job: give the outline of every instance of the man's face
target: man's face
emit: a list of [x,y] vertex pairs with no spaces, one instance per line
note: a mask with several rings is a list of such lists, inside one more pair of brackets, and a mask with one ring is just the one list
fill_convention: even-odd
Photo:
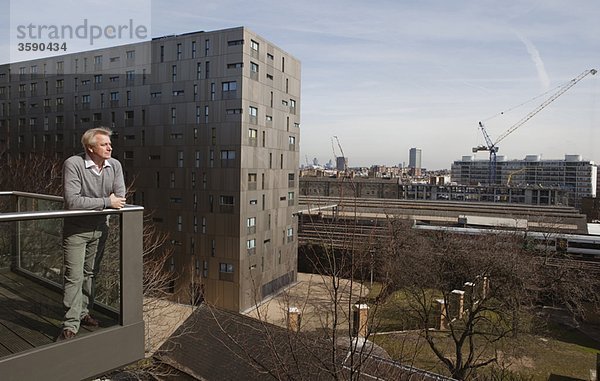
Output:
[[88,153],[92,160],[97,159],[101,159],[105,160],[111,158],[112,147],[110,137],[106,135],[101,134],[97,134],[95,137],[96,143],[93,147],[88,147]]

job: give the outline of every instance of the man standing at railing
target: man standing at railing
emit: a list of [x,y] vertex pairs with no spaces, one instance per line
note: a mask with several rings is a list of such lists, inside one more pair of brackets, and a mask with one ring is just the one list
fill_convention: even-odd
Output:
[[[66,311],[61,332],[56,341],[66,340],[75,337],[81,325],[98,326],[98,321],[91,316],[88,307],[93,306],[94,288],[94,278],[98,271],[108,233],[107,215],[65,218],[63,234],[64,264],[64,290],[63,303]],[[111,157],[112,147],[110,138],[112,133],[109,129],[100,127],[88,130],[83,134],[81,141],[84,149],[83,153],[68,158],[63,164],[63,187],[65,208],[71,210],[75,209],[86,210],[100,210],[108,208],[121,209],[125,204],[125,188],[122,167],[119,161]]]

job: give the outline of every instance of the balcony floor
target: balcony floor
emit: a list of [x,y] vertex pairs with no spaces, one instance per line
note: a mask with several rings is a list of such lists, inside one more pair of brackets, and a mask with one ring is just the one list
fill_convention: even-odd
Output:
[[[28,350],[54,342],[60,331],[61,320],[64,314],[62,306],[62,294],[29,279],[7,270],[1,270],[0,275],[0,358]],[[78,336],[82,336],[104,328],[118,324],[117,320],[95,311],[91,314],[100,321],[100,328],[81,327]]]

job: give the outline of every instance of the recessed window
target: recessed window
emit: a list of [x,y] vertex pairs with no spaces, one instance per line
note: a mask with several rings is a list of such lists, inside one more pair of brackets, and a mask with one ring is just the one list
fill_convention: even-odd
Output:
[[235,81],[232,81],[228,82],[223,82],[222,85],[222,90],[223,92],[232,91],[236,91],[237,89],[237,82]]

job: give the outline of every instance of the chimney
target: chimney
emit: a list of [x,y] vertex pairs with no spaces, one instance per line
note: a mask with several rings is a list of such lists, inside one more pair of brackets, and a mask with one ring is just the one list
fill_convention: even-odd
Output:
[[365,304],[355,304],[353,307],[353,334],[358,337],[367,337],[369,332],[368,323],[368,313],[369,307]]
[[289,307],[288,310],[287,323],[288,329],[294,332],[298,332],[300,330],[301,322],[301,315],[300,310],[296,307]]
[[438,308],[436,315],[436,328],[439,330],[447,330],[447,324],[448,320],[446,314],[445,301],[442,299],[436,299],[437,304]]
[[476,282],[477,293],[476,298],[478,300],[482,300],[487,298],[489,293],[489,278],[486,276],[478,276]]
[[470,309],[474,303],[475,302],[474,297],[475,284],[471,282],[465,282],[463,288],[465,293],[464,296],[464,301],[466,309]]
[[450,295],[449,302],[449,318],[452,320],[457,319],[461,319],[463,315],[464,307],[464,296],[465,292],[461,290],[453,290]]

